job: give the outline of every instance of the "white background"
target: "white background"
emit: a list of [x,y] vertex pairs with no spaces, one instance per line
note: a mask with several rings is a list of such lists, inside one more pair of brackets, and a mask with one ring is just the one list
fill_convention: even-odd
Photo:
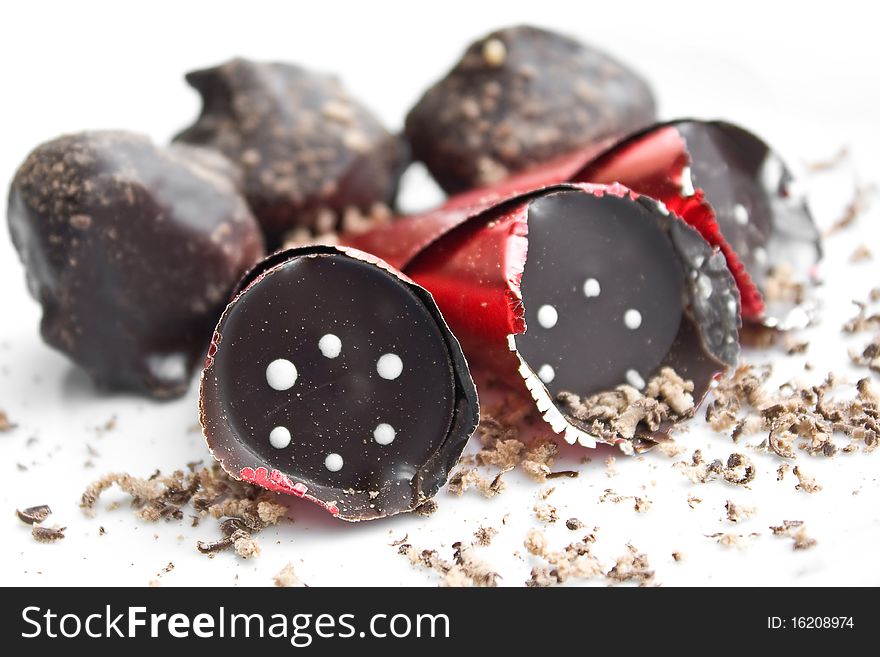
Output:
[[[526,22],[566,31],[613,53],[644,73],[655,85],[662,117],[688,116],[729,118],[750,127],[776,145],[795,166],[849,147],[851,159],[839,172],[807,180],[820,225],[834,221],[857,183],[877,181],[880,162],[880,53],[867,3],[665,2],[227,2],[2,3],[0,49],[0,181],[4,186],[32,147],[63,132],[104,128],[132,128],[163,142],[195,117],[200,103],[181,78],[184,72],[238,55],[295,62],[340,74],[350,89],[395,129],[424,88],[452,65],[468,42],[495,27]],[[197,431],[195,386],[185,398],[169,403],[95,393],[85,376],[38,339],[39,308],[27,295],[18,258],[4,234],[0,239],[0,406],[20,427],[0,436],[0,576],[2,584],[145,584],[158,578],[163,585],[265,585],[288,560],[309,585],[433,584],[437,578],[413,568],[387,544],[407,533],[412,544],[451,556],[451,544],[484,525],[501,529],[492,546],[478,552],[502,574],[502,585],[522,585],[535,562],[521,554],[527,528],[539,525],[530,512],[541,487],[517,475],[508,476],[509,490],[490,501],[471,491],[459,499],[441,491],[438,512],[432,518],[402,517],[357,526],[335,521],[307,503],[290,502],[291,523],[261,535],[262,556],[249,562],[225,553],[211,560],[195,552],[195,539],[217,537],[212,521],[192,530],[187,522],[148,524],[136,520],[127,508],[102,510],[117,494],[107,494],[96,519],[85,518],[76,505],[84,486],[103,473],[119,470],[147,476],[157,467],[166,472],[208,455]],[[582,470],[579,479],[558,481],[550,499],[563,519],[573,516],[600,528],[595,552],[610,566],[629,540],[648,555],[661,584],[880,584],[874,552],[880,536],[876,453],[831,459],[799,457],[800,465],[825,487],[813,496],[795,490],[793,476],[777,483],[773,458],[755,455],[760,472],[750,491],[715,482],[695,489],[657,452],[636,460],[617,455],[616,476],[608,478],[603,461],[612,451],[597,449],[590,464],[581,466],[582,449],[564,448],[557,468]],[[853,229],[827,242],[823,325],[804,335],[813,341],[807,357],[783,358],[779,352],[744,355],[750,361],[775,360],[781,379],[789,373],[818,383],[829,369],[846,373],[846,349],[867,339],[843,340],[838,327],[854,311],[849,302],[880,283],[878,261],[852,266],[847,258],[857,243],[880,249],[876,207]],[[54,545],[37,545],[14,515],[15,508],[48,502],[69,537]],[[713,457],[726,457],[735,446],[697,421],[678,440]],[[768,527],[785,519],[805,520],[819,546],[795,553],[789,540],[771,537]],[[648,513],[636,514],[629,505],[597,501],[606,487],[624,495],[645,495],[654,502]],[[758,506],[758,516],[741,527],[722,521],[724,500]],[[436,191],[418,174],[410,176],[405,199],[422,205],[436,199]],[[760,532],[740,549],[719,546],[704,534]],[[560,523],[547,529],[552,547],[561,547],[578,537]],[[102,437],[95,430],[115,415],[119,426]],[[704,499],[693,511],[685,501],[690,493]],[[671,561],[673,549],[686,553],[682,564]],[[811,374],[802,370],[807,358],[817,366]],[[171,560],[174,572],[156,575]],[[87,443],[101,455],[89,457]]]

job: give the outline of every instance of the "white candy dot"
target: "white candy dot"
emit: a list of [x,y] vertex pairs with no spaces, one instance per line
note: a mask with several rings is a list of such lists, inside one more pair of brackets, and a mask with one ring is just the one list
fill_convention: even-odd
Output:
[[692,177],[691,168],[687,166],[682,169],[681,178],[681,195],[684,197],[689,197],[695,195],[695,189]]
[[646,386],[645,382],[641,375],[636,371],[632,369],[626,371],[626,380],[631,386],[641,390]]
[[599,282],[594,278],[590,278],[585,281],[583,287],[583,291],[584,295],[588,298],[598,297],[601,292],[601,288]]
[[375,442],[380,445],[388,445],[396,438],[396,431],[390,424],[384,423],[380,423],[374,430],[373,434]]
[[288,446],[291,441],[291,435],[289,430],[285,427],[281,426],[277,426],[269,433],[269,441],[272,447],[278,449],[282,449]]
[[734,205],[733,212],[734,218],[737,223],[742,226],[746,225],[749,221],[749,217],[747,209],[741,204],[738,203]]
[[761,247],[757,247],[753,252],[753,256],[756,262],[760,265],[765,265],[767,261],[767,255],[766,250]]
[[637,329],[641,326],[642,320],[642,315],[637,309],[628,309],[624,314],[624,323],[627,328],[631,330]]
[[537,373],[538,377],[545,383],[551,383],[555,377],[555,371],[553,367],[548,364],[543,364],[539,369]]
[[297,380],[298,374],[296,367],[291,361],[284,359],[276,359],[270,363],[266,370],[266,378],[269,385],[274,389],[279,391],[283,391],[292,387]]
[[558,313],[554,306],[550,305],[543,305],[538,309],[537,316],[537,321],[544,329],[551,329],[557,324],[558,318]]
[[335,453],[331,453],[326,456],[324,464],[326,468],[331,472],[337,472],[342,469],[343,465],[343,459],[339,454]]
[[389,380],[393,380],[399,377],[403,369],[403,364],[400,357],[392,353],[381,355],[377,362],[376,369],[380,377]]
[[333,334],[326,334],[319,339],[318,346],[323,356],[332,359],[336,358],[340,355],[342,347],[342,343],[339,337]]

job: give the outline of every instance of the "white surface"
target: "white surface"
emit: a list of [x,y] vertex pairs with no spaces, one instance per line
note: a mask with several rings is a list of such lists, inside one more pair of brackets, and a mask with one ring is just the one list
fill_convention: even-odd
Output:
[[[158,2],[136,9],[127,3],[3,3],[0,10],[3,99],[0,105],[0,181],[4,186],[33,145],[63,132],[92,128],[129,128],[164,141],[195,117],[199,101],[181,80],[184,71],[239,55],[286,60],[340,73],[346,84],[392,126],[399,126],[407,109],[429,83],[446,71],[470,40],[498,26],[526,21],[564,30],[612,52],[649,76],[659,94],[662,116],[690,115],[734,119],[770,139],[794,165],[850,147],[851,167],[808,181],[820,223],[835,219],[856,181],[876,181],[880,163],[880,90],[876,24],[863,1],[809,7],[806,3],[556,2],[333,3]],[[438,511],[432,518],[404,517],[357,525],[336,521],[311,504],[290,500],[292,523],[261,534],[262,556],[248,562],[226,553],[209,560],[195,551],[195,539],[218,536],[210,521],[193,530],[188,522],[149,524],[136,520],[128,509],[102,510],[119,495],[108,492],[95,519],[85,518],[76,505],[87,483],[110,470],[149,475],[156,468],[169,471],[208,456],[196,425],[196,390],[171,404],[95,393],[84,375],[38,339],[39,308],[27,295],[17,257],[4,235],[0,245],[0,406],[20,427],[0,436],[0,583],[144,585],[156,578],[164,585],[266,585],[289,560],[309,585],[432,584],[435,577],[412,567],[388,544],[408,533],[411,544],[451,556],[451,543],[468,539],[481,524],[501,530],[491,546],[477,551],[501,573],[503,585],[522,585],[533,564],[522,548],[540,487],[517,474],[507,476],[509,490],[489,501],[470,491],[460,499],[441,492]],[[551,545],[561,547],[581,535],[565,529],[563,521],[571,515],[600,528],[595,552],[610,566],[629,540],[648,555],[661,584],[880,584],[880,574],[869,556],[880,540],[877,454],[798,459],[804,470],[825,487],[813,496],[795,490],[793,476],[777,483],[775,459],[753,454],[760,471],[750,491],[718,483],[694,488],[660,453],[630,459],[617,454],[616,476],[608,478],[603,461],[612,451],[563,446],[556,469],[581,469],[580,478],[556,480],[549,501],[559,508],[560,521],[547,530]],[[838,326],[854,311],[849,302],[880,282],[879,262],[849,265],[851,249],[864,242],[880,255],[877,207],[854,229],[827,242],[824,324],[806,334],[812,345],[806,357],[746,356],[778,360],[780,380],[789,372],[818,383],[829,369],[846,372],[846,350],[867,338],[843,339]],[[46,503],[55,511],[49,522],[68,526],[66,540],[39,546],[14,516],[14,508]],[[731,442],[694,422],[679,440],[715,459],[735,451]],[[819,546],[794,553],[790,540],[771,537],[768,527],[785,519],[805,520]],[[597,501],[606,487],[624,495],[646,495],[654,506],[637,515],[631,505]],[[725,500],[758,507],[757,517],[737,527],[723,520]],[[761,532],[743,550],[723,548],[704,534]],[[417,170],[405,197],[414,205],[430,203],[436,194]],[[704,499],[693,511],[685,501],[690,493]],[[114,416],[118,426],[108,433],[98,429]],[[686,554],[682,564],[671,561],[674,549]],[[816,364],[812,373],[802,371],[805,358]],[[156,577],[170,560],[177,568]]]

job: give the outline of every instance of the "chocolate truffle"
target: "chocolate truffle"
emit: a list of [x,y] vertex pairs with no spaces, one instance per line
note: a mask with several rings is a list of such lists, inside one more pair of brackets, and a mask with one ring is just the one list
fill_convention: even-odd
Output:
[[335,77],[315,73],[293,65],[235,59],[219,66],[189,73],[185,80],[202,95],[203,109],[196,122],[177,136],[175,141],[214,146],[243,168],[245,195],[266,236],[271,249],[280,244],[286,231],[303,226],[327,233],[347,209],[369,212],[374,205],[392,203],[400,174],[407,161],[406,149],[398,138],[390,134],[367,108],[351,97]]
[[450,194],[495,183],[515,172],[581,149],[598,146],[654,122],[655,102],[649,86],[640,76],[609,56],[565,36],[527,25],[499,30],[473,43],[452,70],[425,93],[407,116],[405,130],[415,158],[425,163],[440,186]]
[[345,237],[347,242],[385,257],[432,293],[471,362],[491,368],[529,394],[552,429],[569,441],[592,447],[597,441],[614,443],[627,452],[667,435],[670,423],[647,420],[633,436],[597,432],[594,423],[580,412],[582,399],[627,385],[634,390],[648,389],[651,379],[669,370],[686,381],[683,385],[693,405],[700,402],[716,376],[735,364],[738,353],[739,295],[722,253],[708,244],[699,233],[659,203],[624,189],[621,185],[559,185],[504,199],[488,207],[452,208],[402,220],[360,236]]
[[372,256],[350,249],[316,246],[277,252],[249,275],[218,323],[201,381],[201,421],[209,448],[230,475],[274,490],[307,498],[345,520],[368,520],[411,510],[434,495],[445,482],[477,424],[479,413],[476,391],[457,340],[453,336],[428,292]]
[[8,214],[11,236],[25,267],[30,291],[43,307],[41,331],[47,343],[65,353],[88,372],[99,386],[113,390],[131,390],[162,398],[181,395],[210,342],[212,328],[237,280],[265,253],[258,224],[234,186],[232,164],[214,151],[183,145],[161,150],[143,136],[111,131],[66,135],[37,147],[20,167],[10,187]]

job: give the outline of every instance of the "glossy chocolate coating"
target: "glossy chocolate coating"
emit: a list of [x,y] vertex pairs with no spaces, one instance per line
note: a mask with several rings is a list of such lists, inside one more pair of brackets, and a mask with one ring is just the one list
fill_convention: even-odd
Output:
[[[243,468],[278,470],[318,502],[338,510],[339,516],[348,520],[370,519],[409,510],[435,494],[447,477],[478,421],[478,407],[475,390],[459,347],[427,292],[393,272],[344,251],[326,247],[313,247],[276,254],[252,276],[224,314],[216,330],[214,350],[202,378],[202,421],[209,446],[227,471],[239,478]],[[296,375],[273,385],[269,365],[281,358],[294,364]],[[278,426],[284,439],[273,444],[269,437]]]
[[317,227],[326,232],[334,226],[317,226],[329,210],[331,219],[351,207],[366,212],[376,203],[392,203],[400,173],[407,160],[405,148],[397,137],[390,134],[369,110],[352,98],[335,77],[311,72],[294,65],[236,59],[219,66],[186,74],[187,81],[202,95],[203,109],[197,121],[177,136],[175,141],[214,146],[243,168],[245,194],[252,209],[261,224],[271,249],[279,245],[285,232],[298,226]]
[[142,136],[121,132],[89,132],[61,137],[37,147],[18,170],[10,190],[8,216],[12,238],[24,264],[31,293],[43,306],[41,332],[47,343],[67,354],[90,374],[98,385],[112,390],[131,390],[163,398],[182,394],[210,342],[212,328],[237,280],[265,253],[259,227],[233,183],[234,167],[216,152],[184,145],[161,149]]
[[[797,282],[807,282],[812,268],[821,258],[821,237],[803,197],[794,194],[792,175],[779,157],[759,137],[730,123],[691,121],[684,120],[674,124],[685,141],[690,159],[690,173],[692,186],[703,191],[715,214],[720,230],[733,249],[760,290],[764,293],[767,277],[774,268],[789,267]],[[765,299],[767,316],[785,323],[786,308],[772,299]]]
[[667,215],[650,199],[587,194],[564,190],[534,199],[528,209],[528,253],[521,284],[528,330],[515,339],[518,352],[544,384],[553,399],[562,390],[586,396],[627,383],[639,388],[663,366],[671,366],[684,378],[693,380],[699,393],[705,392],[714,373],[735,363],[738,352],[738,292],[721,254],[714,252],[691,227]]
[[444,191],[454,193],[499,182],[510,174],[645,127],[655,120],[655,102],[649,86],[642,78],[611,57],[567,37],[534,27],[524,26],[499,30],[473,43],[450,72],[425,93],[406,118],[406,132],[415,158],[424,162]]

